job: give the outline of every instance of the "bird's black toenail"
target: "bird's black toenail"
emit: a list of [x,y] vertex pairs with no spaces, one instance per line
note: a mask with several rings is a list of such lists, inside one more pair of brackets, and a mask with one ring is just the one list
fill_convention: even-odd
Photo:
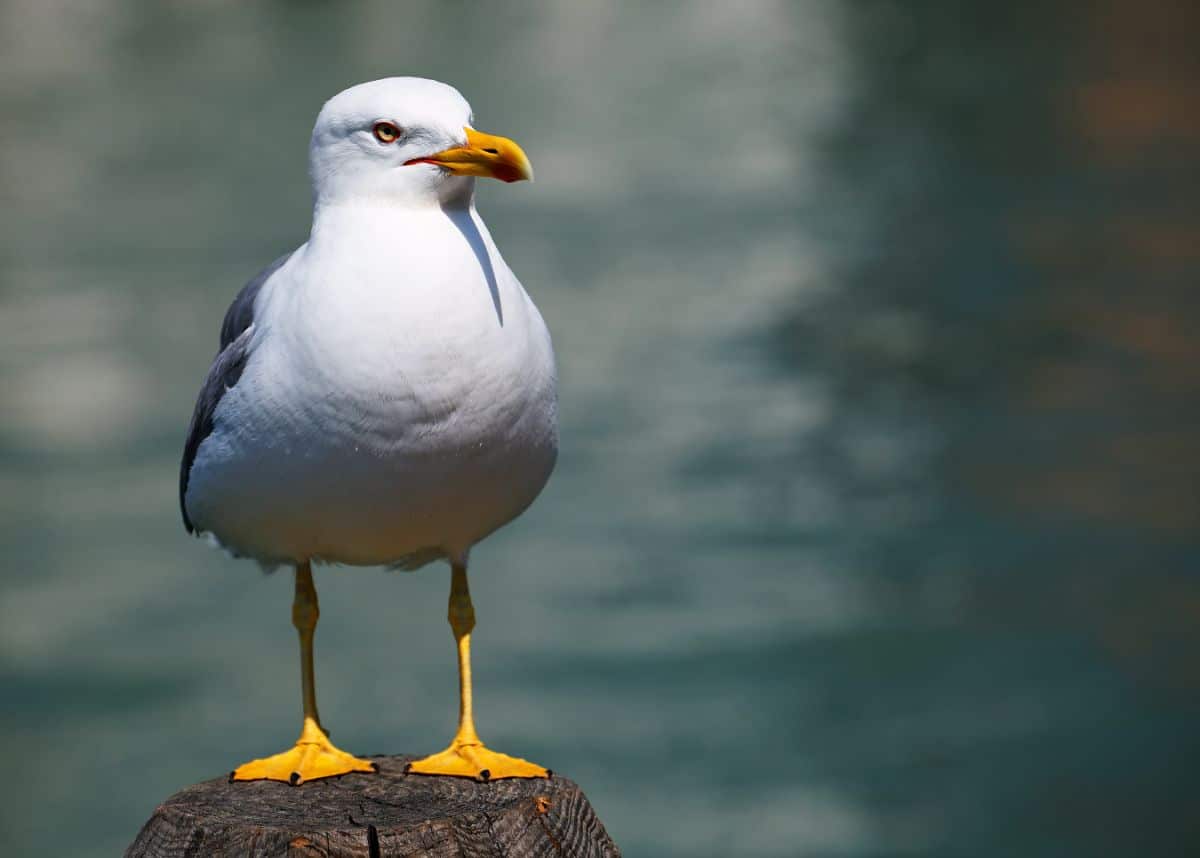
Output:
[[230,771],[228,778],[228,782],[231,783],[235,782],[236,771]]
[[296,772],[292,772],[289,777],[289,784],[295,786],[299,782],[301,777],[300,773]]
[[483,781],[487,782],[490,778],[490,769],[484,769],[479,772],[479,778]]

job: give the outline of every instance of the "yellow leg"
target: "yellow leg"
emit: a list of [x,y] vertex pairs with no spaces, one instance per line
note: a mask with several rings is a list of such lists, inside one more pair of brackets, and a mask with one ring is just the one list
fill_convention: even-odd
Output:
[[476,622],[469,591],[465,566],[453,565],[448,618],[457,643],[460,687],[459,725],[456,735],[446,750],[410,764],[409,771],[420,774],[470,777],[482,780],[519,777],[525,778],[546,777],[550,773],[542,766],[492,751],[486,748],[476,734],[473,718],[470,655],[470,635]]
[[316,703],[313,661],[313,637],[319,614],[319,605],[309,562],[297,565],[295,592],[292,614],[293,624],[298,630],[300,639],[304,718],[301,734],[293,748],[270,757],[254,760],[238,767],[231,775],[231,780],[277,780],[297,785],[306,781],[354,772],[371,772],[376,770],[371,762],[353,756],[334,747],[321,725]]

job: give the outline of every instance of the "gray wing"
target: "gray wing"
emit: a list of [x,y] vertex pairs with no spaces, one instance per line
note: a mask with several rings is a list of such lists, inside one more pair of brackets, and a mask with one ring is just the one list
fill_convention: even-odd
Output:
[[262,288],[272,275],[294,254],[294,250],[279,257],[262,270],[241,289],[227,310],[223,320],[220,335],[220,349],[225,349],[253,324],[255,302]]
[[250,353],[249,344],[249,329],[253,326],[255,302],[262,288],[276,271],[291,257],[292,253],[287,253],[277,259],[259,273],[242,288],[226,312],[220,331],[220,347],[199,394],[191,420],[181,462],[179,484],[179,500],[184,526],[189,533],[195,533],[195,528],[188,514],[185,500],[190,474],[199,446],[213,430],[213,416],[222,396],[238,382]]

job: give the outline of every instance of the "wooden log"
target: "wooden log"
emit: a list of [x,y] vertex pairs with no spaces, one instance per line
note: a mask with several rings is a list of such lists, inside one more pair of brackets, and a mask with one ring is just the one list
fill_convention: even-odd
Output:
[[464,778],[424,776],[404,773],[410,756],[375,756],[378,774],[352,774],[292,786],[273,781],[232,782],[226,777],[200,783],[176,793],[156,809],[125,854],[127,858],[194,858],[205,856],[359,858],[490,856],[513,858],[548,856],[619,858],[620,853],[576,783],[557,775],[544,779],[508,779],[483,783]]

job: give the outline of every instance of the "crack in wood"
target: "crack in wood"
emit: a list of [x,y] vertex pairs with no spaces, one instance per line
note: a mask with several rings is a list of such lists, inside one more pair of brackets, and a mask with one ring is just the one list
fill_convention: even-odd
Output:
[[533,858],[537,856],[619,858],[620,854],[577,785],[566,779],[501,779],[486,784],[463,778],[415,778],[402,775],[407,757],[379,757],[380,773],[306,782],[295,787],[264,781],[230,783],[222,778],[188,787],[160,804],[128,850],[125,858],[182,858],[186,856],[261,858],[286,854],[316,858],[383,858],[383,843],[388,843],[388,855],[429,858],[459,854],[482,858]]
[[542,795],[534,797],[533,802],[535,817],[558,854],[563,855],[562,846],[554,835],[550,830],[545,818],[550,809],[551,803],[549,797]]

